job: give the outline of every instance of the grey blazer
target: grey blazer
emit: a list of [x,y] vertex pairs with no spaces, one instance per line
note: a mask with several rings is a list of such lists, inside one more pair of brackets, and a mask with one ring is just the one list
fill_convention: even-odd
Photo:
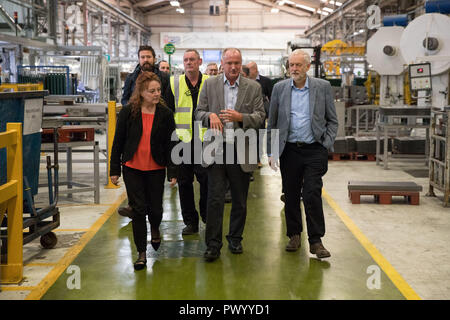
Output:
[[[309,98],[311,121],[311,127],[315,140],[320,143],[329,150],[332,151],[338,128],[338,122],[330,83],[322,79],[308,77],[309,81]],[[283,152],[288,136],[290,123],[291,101],[291,79],[287,79],[275,84],[271,97],[267,130],[267,153],[277,159]],[[272,143],[277,143],[272,138],[271,134],[273,129],[279,129],[278,143],[279,143],[278,154],[275,147],[272,149]]]
[[[261,126],[265,119],[265,113],[263,103],[261,87],[256,81],[242,77],[240,77],[236,104],[234,109],[243,114],[243,121],[239,123],[234,122],[234,129],[242,128],[245,131],[251,128],[258,130]],[[219,115],[221,110],[225,109],[224,94],[224,75],[222,74],[217,76],[208,78],[205,82],[201,91],[198,104],[195,113],[195,119],[202,122],[203,127],[210,128],[209,121],[209,117],[211,113],[215,113]],[[240,161],[243,172],[251,172],[257,169],[257,163],[249,163],[249,146],[247,138],[245,144],[245,150],[238,150],[237,155]],[[204,148],[209,144],[205,141]]]

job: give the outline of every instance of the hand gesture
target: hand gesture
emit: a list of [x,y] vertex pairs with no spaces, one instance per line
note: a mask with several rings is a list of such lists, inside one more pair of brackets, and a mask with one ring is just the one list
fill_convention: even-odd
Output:
[[118,185],[119,176],[115,175],[116,176],[110,176],[111,181],[114,185]]
[[278,166],[279,168],[279,162],[278,160],[274,160],[273,157],[268,157],[268,161],[269,165],[273,171],[274,170],[276,173]]
[[216,131],[221,132],[222,132],[223,128],[223,125],[221,121],[218,116],[214,113],[211,113],[209,117],[210,123],[211,130],[212,129]]
[[221,119],[225,122],[241,122],[243,117],[242,118],[242,114],[235,110],[231,109],[220,110],[220,119]]

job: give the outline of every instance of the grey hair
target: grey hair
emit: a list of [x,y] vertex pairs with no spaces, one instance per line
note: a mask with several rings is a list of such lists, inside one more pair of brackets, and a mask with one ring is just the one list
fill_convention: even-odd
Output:
[[289,55],[289,59],[292,55],[302,55],[305,61],[308,65],[311,64],[311,58],[309,54],[305,51],[301,49],[296,49]]
[[201,57],[198,51],[195,49],[190,48],[190,49],[185,50],[185,52],[183,53],[193,52],[197,55],[198,59],[201,59]]
[[231,48],[225,48],[222,53],[222,58],[224,57],[227,51],[231,51],[235,50],[235,51],[239,52],[239,53],[241,56],[242,58],[242,54],[240,50],[241,49],[235,48],[229,47]]

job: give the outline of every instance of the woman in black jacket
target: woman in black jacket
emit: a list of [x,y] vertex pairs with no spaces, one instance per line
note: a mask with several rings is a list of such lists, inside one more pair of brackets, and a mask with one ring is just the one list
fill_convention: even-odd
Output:
[[[161,83],[157,75],[151,72],[143,72],[137,77],[135,89],[129,102],[119,113],[110,160],[110,175],[112,183],[117,184],[122,170],[129,203],[132,209],[132,222],[134,241],[139,255],[134,265],[135,270],[143,269],[146,265],[147,233],[146,218],[147,214],[151,227],[151,244],[156,251],[159,247],[161,240],[159,229],[162,218],[163,211],[162,207],[166,166],[171,165],[171,151],[176,141],[171,141],[172,134],[175,130],[174,116],[171,110],[162,104],[161,93]],[[171,178],[172,184],[176,183],[176,178]]]

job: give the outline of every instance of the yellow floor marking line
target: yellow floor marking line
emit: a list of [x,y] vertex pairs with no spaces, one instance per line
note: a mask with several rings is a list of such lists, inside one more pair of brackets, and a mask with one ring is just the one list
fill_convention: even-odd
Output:
[[86,232],[90,230],[88,229],[84,228],[86,229],[58,229],[52,230],[55,232]]
[[38,285],[36,289],[32,290],[25,300],[40,300],[42,297],[78,255],[103,225],[117,209],[126,198],[126,192],[123,192],[119,197],[106,211],[91,227],[69,251],[58,262],[55,268],[54,267]]
[[409,300],[421,300],[420,296],[416,293],[397,271],[395,269],[383,256],[378,250],[361,231],[345,212],[344,212],[329,194],[323,189],[323,196],[330,206],[336,213],[361,244],[385,273],[404,296]]
[[23,265],[26,267],[44,267],[55,266],[58,264],[56,263],[30,263]]
[[59,208],[63,208],[78,207],[104,207],[113,205],[113,203],[106,204],[102,203],[98,204],[64,204],[58,205]]
[[33,286],[10,286],[12,287],[5,286],[7,287],[3,286],[1,287],[1,291],[31,291],[35,289],[37,288]]

